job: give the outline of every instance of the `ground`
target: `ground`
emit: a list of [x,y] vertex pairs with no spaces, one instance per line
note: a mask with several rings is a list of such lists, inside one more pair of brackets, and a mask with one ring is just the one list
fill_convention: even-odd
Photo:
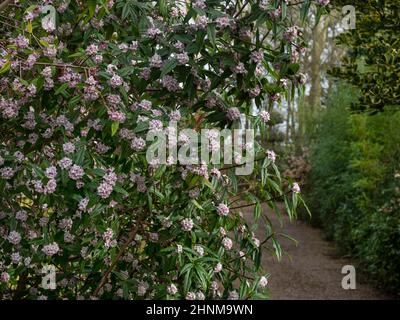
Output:
[[[335,299],[344,300],[359,299],[363,300],[378,299],[390,299],[390,297],[373,286],[366,276],[361,276],[356,267],[356,290],[344,290],[341,285],[342,279],[345,275],[341,273],[343,265],[355,265],[354,261],[340,257],[332,244],[324,239],[321,231],[310,226],[306,223],[301,221],[294,221],[290,222],[288,218],[284,218],[284,224],[282,228],[275,215],[267,207],[263,207],[264,212],[268,212],[276,231],[288,234],[298,241],[298,245],[284,238],[280,238],[280,243],[288,255],[284,255],[280,263],[265,249],[263,256],[263,266],[271,275],[268,286],[270,290],[271,299],[277,300],[310,299]],[[245,213],[246,217],[251,221],[253,212],[250,207]],[[259,228],[258,235],[259,239],[265,239],[262,228]]]

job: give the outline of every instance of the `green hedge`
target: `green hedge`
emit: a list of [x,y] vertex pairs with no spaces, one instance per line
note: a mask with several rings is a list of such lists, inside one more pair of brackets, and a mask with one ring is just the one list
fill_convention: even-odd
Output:
[[326,109],[322,110],[315,124],[315,129],[312,135],[310,163],[312,168],[308,178],[307,198],[313,215],[313,222],[324,228],[329,238],[335,242],[344,252],[356,257],[365,270],[381,285],[390,290],[400,292],[400,177],[396,177],[396,173],[400,172],[400,112],[388,109],[381,113],[373,115],[349,113],[348,108],[351,102],[357,99],[355,92],[345,86],[339,86],[330,94]]

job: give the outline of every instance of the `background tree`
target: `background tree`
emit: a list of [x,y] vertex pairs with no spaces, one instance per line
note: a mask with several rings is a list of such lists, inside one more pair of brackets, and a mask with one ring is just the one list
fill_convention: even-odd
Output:
[[[398,36],[396,31],[400,29],[399,8],[399,3],[395,0],[370,0],[366,1],[355,1],[353,5],[357,7],[357,22],[356,29],[350,31],[342,34],[338,38],[338,44],[343,44],[349,49],[348,53],[343,60],[342,67],[332,69],[331,74],[344,79],[361,90],[360,100],[352,105],[353,111],[367,111],[373,113],[381,111],[388,106],[398,106],[400,103],[399,77],[400,71],[399,53],[400,47]],[[337,1],[333,3],[338,6],[344,5],[346,1]]]

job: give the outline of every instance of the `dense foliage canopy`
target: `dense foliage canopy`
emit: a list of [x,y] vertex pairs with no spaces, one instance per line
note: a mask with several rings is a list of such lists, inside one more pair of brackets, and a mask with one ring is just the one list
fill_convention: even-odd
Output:
[[[345,57],[341,67],[333,69],[331,74],[344,79],[361,90],[362,94],[358,102],[352,103],[352,109],[356,111],[365,111],[372,112],[383,111],[385,106],[400,106],[400,42],[398,38],[398,30],[400,30],[400,7],[398,0],[361,0],[350,3],[356,7],[356,29],[341,34],[338,38],[338,44],[342,44],[349,52]],[[337,0],[333,3],[339,7],[346,5],[348,1]]]

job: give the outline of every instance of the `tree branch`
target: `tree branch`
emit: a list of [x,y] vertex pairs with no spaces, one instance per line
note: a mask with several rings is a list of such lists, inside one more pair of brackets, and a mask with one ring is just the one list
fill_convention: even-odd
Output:
[[[264,203],[275,200],[279,199],[283,197],[291,192],[291,191],[292,190],[288,191],[287,192],[280,195],[266,200],[259,203]],[[256,204],[260,202],[254,202],[256,203],[247,204],[231,208],[229,209],[231,210],[244,208],[256,205]]]
[[243,5],[240,9],[234,16],[234,18],[237,18],[242,12],[249,2],[249,0],[246,0]]
[[[246,165],[244,163],[242,164],[238,164],[227,167],[225,167],[218,170],[222,171],[227,170],[239,167]],[[262,157],[254,159],[254,162],[257,162],[265,159],[266,157],[267,156],[262,156]]]
[[132,226],[132,228],[129,237],[122,247],[121,248],[112,264],[110,266],[104,274],[99,284],[95,290],[93,295],[96,297],[97,296],[98,296],[100,290],[105,284],[109,275],[112,271],[122,256],[124,252],[129,245],[134,239],[137,233],[138,229],[138,226],[142,223],[138,221],[136,225]]

